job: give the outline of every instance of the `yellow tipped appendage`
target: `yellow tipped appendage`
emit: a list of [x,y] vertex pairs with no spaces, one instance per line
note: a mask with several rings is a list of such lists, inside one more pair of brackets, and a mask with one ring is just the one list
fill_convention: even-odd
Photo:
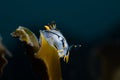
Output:
[[69,60],[69,56],[67,55],[65,57],[64,55],[64,60],[67,64]]
[[51,30],[49,26],[44,26],[46,30]]
[[64,56],[64,60],[67,64],[69,60],[69,51],[68,54]]

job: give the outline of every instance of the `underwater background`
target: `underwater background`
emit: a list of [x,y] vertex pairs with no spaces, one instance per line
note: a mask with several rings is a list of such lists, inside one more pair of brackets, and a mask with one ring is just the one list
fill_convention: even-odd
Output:
[[25,54],[25,48],[23,44],[17,39],[14,38],[10,35],[19,25],[24,26],[28,28],[35,33],[38,37],[39,39],[39,30],[45,29],[44,28],[44,26],[52,21],[56,21],[57,27],[63,34],[66,38],[69,44],[69,45],[76,44],[82,44],[81,48],[72,49],[70,55],[70,59],[68,64],[65,63],[61,61],[62,72],[63,80],[96,80],[96,77],[98,77],[100,73],[99,65],[100,65],[98,60],[96,63],[95,68],[91,68],[90,63],[92,63],[92,57],[94,54],[97,48],[98,48],[105,45],[106,43],[116,45],[120,45],[120,1],[118,0],[11,0],[0,0],[0,33],[3,39],[4,44],[13,55],[12,59],[8,57],[8,61],[9,61],[8,65],[5,67],[4,72],[0,80],[40,80],[39,77],[34,74],[31,68],[31,63],[28,58]]

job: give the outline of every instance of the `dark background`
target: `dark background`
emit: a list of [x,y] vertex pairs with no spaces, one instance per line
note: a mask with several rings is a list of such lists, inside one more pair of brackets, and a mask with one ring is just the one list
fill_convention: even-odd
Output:
[[[25,53],[24,45],[17,39],[12,38],[10,34],[12,32],[20,25],[28,28],[31,30],[39,37],[39,30],[44,28],[42,27],[52,21],[55,21],[58,27],[64,35],[70,45],[73,44],[80,44],[83,46],[80,48],[74,49],[71,51],[70,60],[68,64],[64,64],[62,61],[62,64],[63,80],[93,80],[93,76],[91,76],[91,71],[89,64],[90,58],[92,54],[91,51],[94,48],[102,44],[110,42],[114,43],[115,41],[119,42],[120,28],[120,1],[118,0],[0,0],[0,33],[3,39],[3,43],[9,50],[13,55],[12,59],[8,57],[9,63],[4,70],[4,73],[0,80],[39,80],[39,78],[36,78],[31,69],[31,64],[28,58],[24,53]],[[99,71],[96,72],[99,73]]]

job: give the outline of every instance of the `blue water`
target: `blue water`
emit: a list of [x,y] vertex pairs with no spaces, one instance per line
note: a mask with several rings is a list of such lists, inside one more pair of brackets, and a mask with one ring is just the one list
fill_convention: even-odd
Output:
[[[20,46],[20,42],[15,39],[11,37],[10,33],[12,32],[20,25],[27,27],[37,34],[38,36],[39,34],[39,29],[43,29],[43,26],[52,21],[54,21],[56,22],[58,27],[65,36],[70,44],[74,43],[89,44],[95,43],[95,41],[99,43],[107,37],[110,37],[112,33],[113,33],[119,28],[120,18],[120,1],[118,0],[58,0],[60,1],[54,0],[8,0],[1,0],[0,3],[0,33],[3,38],[3,41],[6,46],[14,53],[12,54],[18,54],[14,52],[14,49],[17,45],[17,49],[20,49],[16,43],[19,43]],[[12,76],[11,79],[6,78],[6,80],[13,80],[14,78],[14,76]]]

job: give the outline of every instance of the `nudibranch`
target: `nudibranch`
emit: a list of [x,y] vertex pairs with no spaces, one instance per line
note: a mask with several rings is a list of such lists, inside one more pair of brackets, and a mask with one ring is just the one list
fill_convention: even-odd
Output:
[[63,58],[66,63],[67,63],[69,59],[70,49],[73,47],[81,47],[81,45],[73,45],[69,46],[67,41],[66,40],[66,39],[60,31],[56,28],[56,24],[54,23],[52,23],[44,26],[46,30],[40,30],[40,33],[42,33],[50,45],[51,45],[57,49],[58,54],[60,58]]
[[68,62],[69,56],[69,47],[67,42],[65,38],[59,30],[57,30],[56,25],[57,24],[49,24],[51,25],[46,25],[45,28],[47,30],[40,30],[40,33],[42,33],[50,45],[54,47],[54,49],[55,47],[57,51],[60,58],[64,58],[64,61],[67,62]]

